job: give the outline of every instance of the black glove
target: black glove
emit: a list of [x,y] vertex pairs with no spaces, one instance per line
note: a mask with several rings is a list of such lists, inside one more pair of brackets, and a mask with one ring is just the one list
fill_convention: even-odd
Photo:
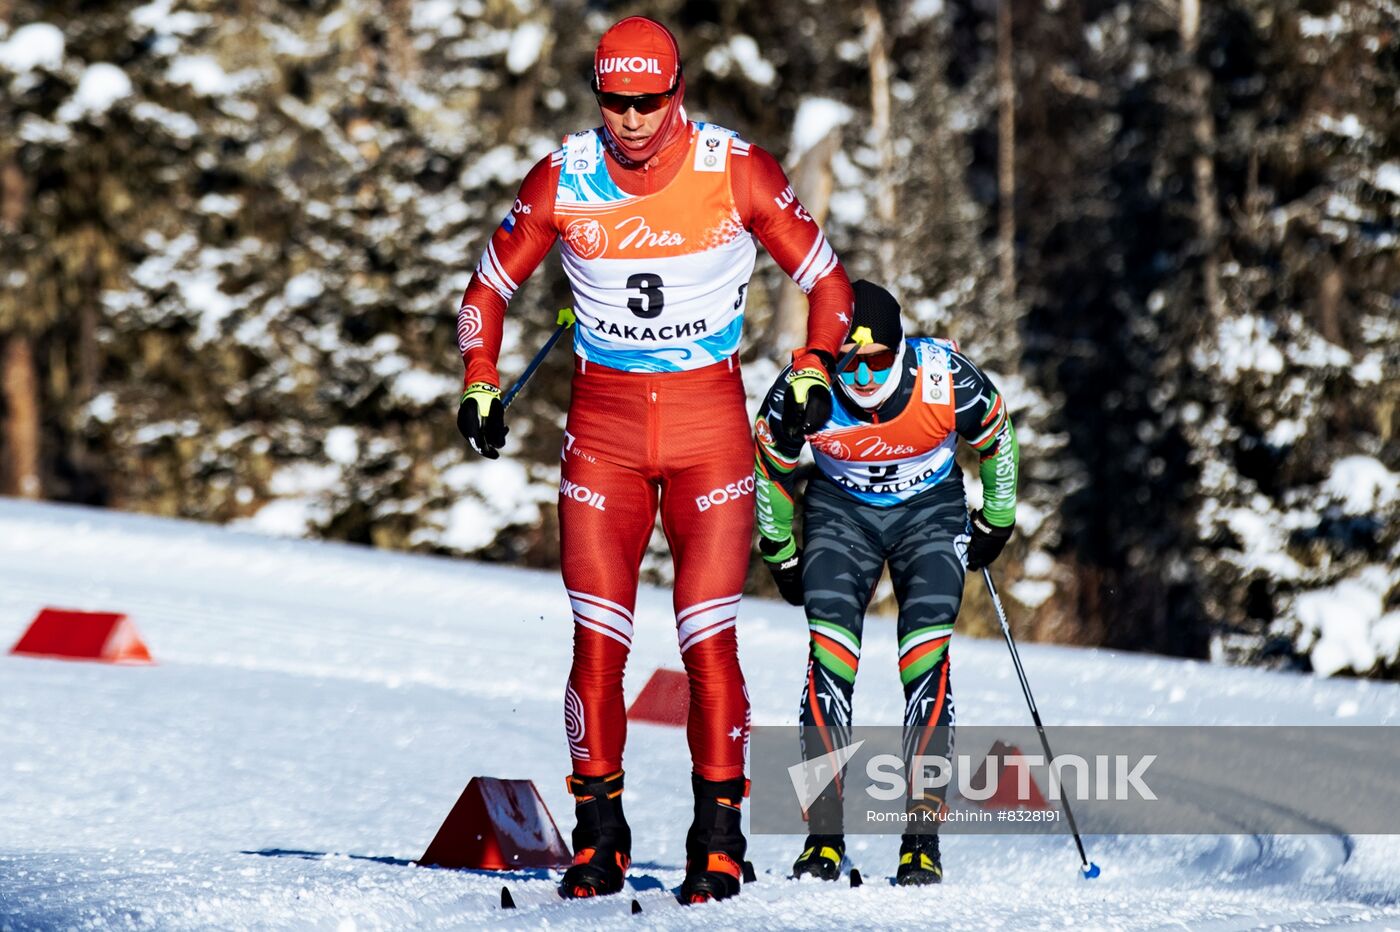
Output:
[[967,568],[971,571],[979,571],[994,562],[1001,553],[1014,531],[1014,522],[1011,526],[1002,527],[990,524],[980,509],[972,512],[971,516],[972,534],[967,550]]
[[825,370],[815,365],[798,369],[794,368],[788,375],[784,398],[782,427],[789,437],[803,437],[820,431],[832,416],[832,399],[829,379]]
[[[786,541],[772,541],[767,538],[760,537],[759,548],[765,564],[769,570],[784,600],[793,605],[802,605],[804,600],[804,592],[801,569],[802,552],[789,537]],[[777,555],[786,551],[790,551],[786,558],[781,558]]]
[[488,459],[499,458],[499,448],[503,446],[509,429],[504,426],[504,411],[499,388],[486,382],[477,382],[468,385],[464,391],[458,413],[457,422],[459,431],[468,441],[475,452]]

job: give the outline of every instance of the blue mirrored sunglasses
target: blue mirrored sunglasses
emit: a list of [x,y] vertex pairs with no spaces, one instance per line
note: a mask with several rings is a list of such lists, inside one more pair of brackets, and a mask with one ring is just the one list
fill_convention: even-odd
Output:
[[842,382],[847,385],[864,387],[871,384],[884,385],[893,369],[887,368],[872,370],[863,360],[852,372],[849,368],[839,373]]

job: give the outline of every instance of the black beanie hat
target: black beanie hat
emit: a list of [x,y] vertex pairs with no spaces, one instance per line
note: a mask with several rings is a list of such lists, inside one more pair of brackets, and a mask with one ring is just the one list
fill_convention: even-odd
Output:
[[887,290],[869,281],[862,279],[853,283],[854,299],[854,317],[850,333],[861,327],[869,327],[873,342],[897,349],[902,339],[902,326],[899,303]]

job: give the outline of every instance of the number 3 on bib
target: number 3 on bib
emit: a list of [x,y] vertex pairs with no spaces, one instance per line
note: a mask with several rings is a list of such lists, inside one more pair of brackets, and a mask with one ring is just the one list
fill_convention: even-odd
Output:
[[664,296],[662,290],[664,283],[660,276],[652,273],[636,273],[628,277],[626,284],[629,289],[637,289],[641,295],[628,298],[627,308],[638,318],[654,319],[662,313],[664,306]]

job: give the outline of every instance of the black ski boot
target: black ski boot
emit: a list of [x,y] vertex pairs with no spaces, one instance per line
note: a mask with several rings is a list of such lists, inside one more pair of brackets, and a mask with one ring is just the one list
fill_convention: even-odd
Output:
[[810,876],[829,881],[839,880],[845,850],[844,835],[832,835],[809,834],[804,845],[804,850],[793,865],[792,876],[796,878]]
[[805,813],[809,831],[802,853],[793,865],[792,874],[794,879],[809,876],[830,881],[838,880],[845,851],[843,824],[843,804],[838,785],[834,782],[827,785],[812,802]]
[[741,807],[747,781],[742,777],[724,781],[708,781],[693,773],[692,778],[694,794],[694,819],[686,840],[686,872],[679,897],[680,902],[687,904],[726,899],[739,893],[744,875],[743,867],[746,844],[741,828]]
[[589,777],[573,774],[567,780],[568,789],[576,801],[576,825],[572,834],[574,854],[573,863],[565,872],[559,888],[560,895],[565,898],[584,898],[618,893],[622,890],[626,871],[630,863],[631,834],[622,809],[623,772],[619,771],[605,777]]
[[903,886],[938,884],[943,880],[938,834],[905,834],[902,839],[899,864],[896,876],[896,884]]

